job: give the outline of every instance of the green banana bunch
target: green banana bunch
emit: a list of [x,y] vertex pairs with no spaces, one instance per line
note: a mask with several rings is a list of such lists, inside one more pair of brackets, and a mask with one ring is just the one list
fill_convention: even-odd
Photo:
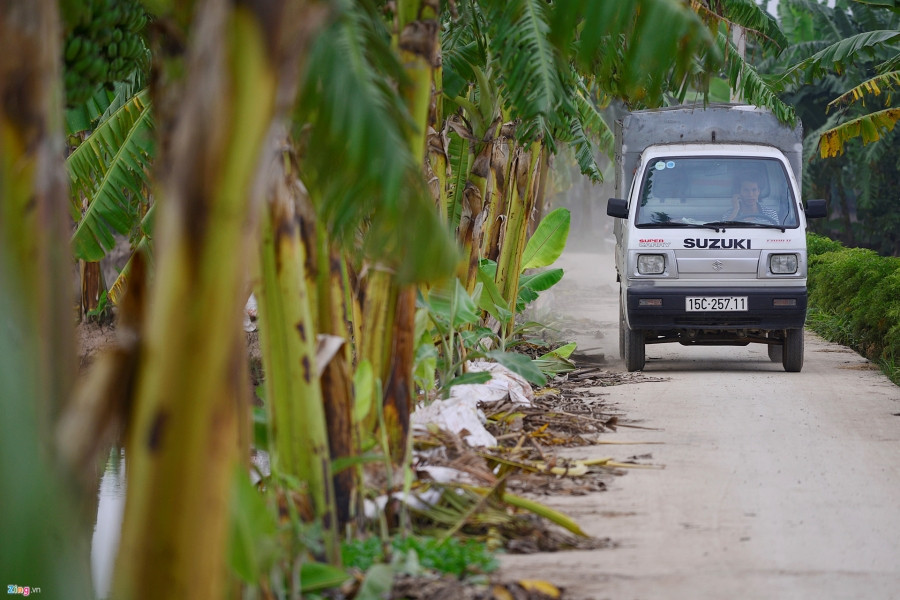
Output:
[[81,57],[83,38],[72,36],[66,41],[64,58],[67,64],[72,63],[77,59]]
[[67,24],[67,36],[63,46],[64,72],[67,105],[76,106],[84,102],[101,86],[111,89],[114,82],[124,80],[134,71],[144,67],[146,50],[140,34],[147,22],[147,16],[139,0],[82,0],[79,5],[68,13],[74,22]]

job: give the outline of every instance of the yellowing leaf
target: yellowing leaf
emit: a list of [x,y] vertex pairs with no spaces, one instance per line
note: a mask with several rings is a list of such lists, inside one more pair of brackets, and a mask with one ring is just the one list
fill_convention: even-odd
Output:
[[872,113],[844,123],[839,126],[824,132],[819,141],[820,153],[823,158],[834,157],[843,153],[843,147],[845,143],[854,138],[861,137],[866,144],[880,139],[883,135],[892,130],[897,121],[900,120],[900,108],[891,108]]
[[[879,95],[882,90],[882,86],[890,90],[896,86],[900,86],[900,72],[894,71],[880,74],[858,85],[830,102],[827,108],[830,110],[844,104],[851,104],[857,101],[863,100],[866,94]],[[890,105],[889,100],[886,104]]]
[[[547,519],[556,524],[581,537],[589,537],[572,518],[539,502],[515,495],[507,492],[502,495],[502,501],[517,508],[526,510],[543,518]],[[460,485],[461,488],[475,492],[481,495],[486,495],[491,493],[491,489],[476,486],[464,485]]]
[[354,382],[355,398],[353,412],[353,418],[355,423],[360,423],[365,419],[371,411],[374,400],[374,389],[375,384],[374,373],[370,362],[364,359],[360,362],[354,375]]
[[546,463],[542,461],[536,461],[535,465],[539,467],[541,471],[560,476],[570,476],[574,477],[586,475],[588,472],[588,468],[585,463],[578,461],[574,461],[571,465],[565,466],[560,466],[552,467],[548,469]]
[[561,597],[561,591],[554,585],[544,580],[524,579],[517,582],[524,590],[531,592],[537,592],[549,598],[556,599]]
[[500,585],[494,585],[492,591],[493,600],[515,600],[513,595],[504,587]]

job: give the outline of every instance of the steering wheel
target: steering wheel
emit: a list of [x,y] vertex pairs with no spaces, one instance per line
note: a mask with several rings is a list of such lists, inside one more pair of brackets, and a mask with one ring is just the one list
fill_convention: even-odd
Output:
[[754,213],[754,214],[742,216],[740,220],[753,223],[767,224],[780,225],[780,223],[774,218],[768,215],[761,213]]

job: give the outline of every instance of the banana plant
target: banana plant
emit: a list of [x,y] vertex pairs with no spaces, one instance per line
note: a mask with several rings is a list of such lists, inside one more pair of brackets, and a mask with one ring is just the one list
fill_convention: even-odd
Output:
[[537,300],[539,293],[548,289],[560,281],[563,275],[562,269],[546,270],[525,275],[527,270],[542,269],[551,265],[560,257],[565,247],[570,229],[571,215],[566,208],[557,208],[543,218],[534,233],[529,239],[523,254],[521,264],[522,274],[519,281],[516,311],[521,312],[526,304]]
[[[109,113],[117,96],[113,95],[88,136],[66,159],[72,190],[72,215],[77,224],[72,240],[73,252],[77,258],[89,261],[100,261],[116,244],[112,233],[129,234],[142,216],[137,209],[146,201],[149,180],[148,165],[154,154],[153,139],[153,125],[148,89],[143,89]],[[86,207],[82,207],[81,197],[86,199]],[[104,90],[99,97],[107,95]]]
[[306,42],[328,14],[312,2],[250,2],[233,5],[200,2],[171,5],[159,18],[170,31],[183,31],[190,44],[166,46],[161,61],[162,96],[179,98],[178,106],[155,102],[164,159],[156,180],[157,220],[156,276],[151,285],[133,400],[133,415],[125,443],[129,462],[129,489],[113,587],[117,598],[173,598],[196,592],[208,597],[227,596],[225,551],[228,537],[228,495],[235,466],[242,462],[241,423],[249,414],[245,340],[238,324],[246,295],[261,201],[259,184],[269,163],[260,159],[275,143],[272,123],[283,117],[296,90],[297,63],[305,56]]
[[[900,117],[900,108],[892,107],[891,94],[888,92],[880,109],[846,121],[821,133],[819,140],[819,150],[822,158],[834,157],[844,153],[844,144],[855,138],[861,138],[864,145],[878,141],[893,129]],[[900,86],[900,52],[876,67],[879,74],[864,81],[836,98],[829,103],[828,109],[840,109],[858,103],[865,105],[866,97],[871,102],[881,95],[883,89],[891,91],[896,86]],[[844,40],[818,53],[809,59],[807,66],[833,63],[836,70],[840,71],[841,63],[860,53],[867,46],[882,46],[890,48],[900,40],[900,30],[867,32],[849,40]]]
[[69,473],[59,468],[53,434],[60,412],[65,408],[75,377],[74,334],[68,282],[72,272],[66,249],[66,190],[59,144],[63,138],[60,95],[60,22],[55,1],[38,0],[26,3],[0,2],[0,97],[13,100],[0,102],[0,315],[0,413],[8,429],[0,438],[0,479],[16,483],[4,489],[0,525],[5,540],[0,545],[0,563],[4,573],[48,589],[66,590],[65,595],[80,600],[92,597],[88,549],[90,524],[84,523],[68,481]]
[[[304,229],[303,207],[307,201],[302,186],[298,185],[292,161],[281,155],[274,157],[275,172],[263,211],[260,253],[261,277],[257,290],[260,306],[260,338],[265,372],[266,406],[271,427],[273,470],[305,483],[316,515],[326,522],[333,522],[335,510],[328,432],[316,348],[318,331],[314,317],[316,303],[314,289],[308,280],[307,261],[315,264],[315,240]],[[332,527],[325,536],[329,559],[338,562],[337,538]],[[290,147],[285,141],[281,140],[280,147]]]
[[[529,148],[518,148],[512,164],[511,181],[508,190],[507,210],[505,214],[504,227],[499,240],[499,253],[497,259],[497,271],[495,280],[505,300],[512,305],[518,292],[519,277],[521,272],[522,258],[527,238],[528,220],[537,202],[535,184],[539,176],[538,170],[539,160],[542,149],[538,142],[532,142]],[[514,324],[511,320],[504,325],[507,335],[511,334]]]
[[[433,364],[437,367],[439,392],[446,397],[453,385],[483,383],[490,379],[490,373],[466,373],[466,362],[471,360],[488,359],[500,363],[536,385],[545,385],[546,378],[537,366],[526,356],[500,349],[496,335],[491,329],[481,326],[482,284],[477,284],[473,295],[469,294],[457,277],[443,284],[432,288],[419,296],[419,332],[418,339],[420,346],[429,347],[439,346],[441,351]],[[491,306],[491,312],[502,311],[502,306]],[[430,358],[427,354],[416,352],[420,359]],[[431,385],[420,378],[419,385]]]
[[[458,240],[467,258],[458,274],[464,282],[463,289],[477,296],[480,260],[486,254],[497,258],[503,251],[504,270],[511,268],[517,272],[531,211],[529,207],[534,205],[537,160],[541,154],[541,144],[532,144],[528,153],[514,140],[515,128],[510,125],[501,126],[509,115],[500,110],[505,98],[489,73],[502,72],[503,63],[487,59],[492,51],[482,38],[473,34],[490,22],[490,11],[499,9],[487,2],[484,10],[473,4],[460,13],[460,22],[477,26],[445,28],[445,66],[444,107],[459,112],[448,119],[444,127],[451,169],[446,218],[457,230]],[[543,69],[537,75],[547,75],[554,63],[553,48],[539,30],[528,27],[529,9],[544,10],[538,5],[520,3],[521,13],[517,22],[522,28],[512,35],[519,34],[532,41],[543,61]],[[457,364],[455,344],[445,344],[443,361]],[[559,91],[559,86],[554,87],[555,75],[541,81],[541,89],[551,95]],[[497,296],[495,306],[509,306]],[[465,83],[466,78],[474,82],[470,85]],[[503,245],[501,238],[510,243]]]
[[66,122],[70,140],[86,136],[67,157],[66,165],[70,180],[71,212],[76,225],[72,238],[73,253],[82,265],[82,312],[96,309],[99,296],[108,291],[109,298],[115,305],[120,301],[131,267],[130,259],[111,286],[104,281],[98,263],[115,245],[115,233],[132,237],[134,250],[148,250],[152,226],[152,208],[149,195],[149,166],[154,155],[153,122],[148,89],[136,89],[139,75],[136,71],[130,82],[114,84],[113,91],[100,90],[81,106],[66,110]]
[[[337,348],[316,360],[319,365],[322,399],[329,399],[323,403],[331,462],[351,460],[359,455],[363,433],[353,418],[355,403],[354,368],[350,329],[345,318],[353,309],[348,307],[349,293],[347,286],[347,264],[329,238],[322,224],[317,224],[315,238],[317,263],[315,283],[316,287],[316,326],[320,336],[324,336]],[[332,465],[335,508],[339,525],[349,523],[357,513],[353,501],[359,498],[357,492],[360,482],[356,469],[346,469],[339,471]]]
[[[457,252],[430,198],[422,176],[429,105],[437,44],[437,29],[426,26],[435,19],[428,2],[397,3],[397,29],[400,33],[393,46],[377,11],[366,2],[342,12],[328,34],[315,43],[300,113],[311,122],[306,147],[316,149],[303,157],[304,180],[312,192],[319,216],[334,242],[354,255],[354,271],[361,274],[358,291],[364,298],[356,343],[356,356],[369,362],[383,386],[384,415],[395,460],[399,462],[406,450],[406,432],[411,404],[412,342],[415,293],[415,283],[441,277],[455,266]],[[356,170],[356,177],[333,177],[334,161],[321,158],[343,154],[346,168]],[[422,24],[421,31],[432,31],[432,36],[410,41],[407,37]]]
[[[424,133],[424,124],[412,123],[409,110],[396,92],[394,83],[407,78],[389,41],[391,36],[378,11],[368,2],[341,4],[334,21],[312,45],[295,120],[302,125],[300,165],[302,179],[310,192],[317,215],[333,243],[346,254],[356,274],[363,278],[372,270],[389,270],[402,282],[436,281],[454,269],[459,255],[437,212],[422,177],[423,133],[421,151],[413,151],[407,139],[408,127],[420,127]],[[346,176],[334,176],[337,164]]]
[[493,303],[504,308],[503,314],[491,312],[505,327],[508,333],[514,326],[515,314],[522,311],[530,303],[538,299],[540,291],[545,291],[560,281],[563,276],[563,269],[542,270],[527,274],[526,271],[541,269],[553,264],[563,252],[568,236],[571,218],[569,210],[562,208],[557,208],[546,216],[540,223],[528,241],[521,258],[521,263],[515,297],[508,296],[496,283],[498,268],[496,263],[487,259],[483,260],[480,266],[480,275],[479,279]]
[[[810,82],[820,80],[829,73],[862,75],[867,77],[828,103],[828,110],[848,111],[849,107],[864,105],[867,98],[877,108],[868,112],[859,110],[850,113],[853,117],[820,132],[818,148],[822,158],[832,158],[843,154],[845,143],[860,137],[864,144],[875,142],[886,136],[894,127],[900,116],[900,109],[893,106],[893,95],[889,93],[882,95],[882,90],[891,90],[900,83],[900,54],[897,50],[897,44],[900,40],[900,7],[875,0],[858,0],[849,9],[816,7],[814,14],[825,20],[866,29],[850,35],[842,31],[825,38],[832,43],[789,67],[781,76],[782,86],[801,81]],[[862,62],[867,69],[857,69]]]
[[[506,352],[504,341],[491,329],[481,325],[484,313],[488,313],[499,322],[511,327],[516,313],[538,298],[540,292],[549,289],[563,278],[563,270],[558,268],[531,273],[520,278],[517,297],[513,300],[505,298],[495,282],[497,268],[495,263],[486,259],[480,263],[478,282],[473,293],[469,293],[458,278],[422,293],[419,300],[420,313],[417,331],[419,365],[434,365],[439,371],[439,380],[445,393],[454,384],[483,382],[486,376],[481,373],[465,374],[464,365],[466,360],[488,357],[501,363],[534,383],[542,383],[546,380],[535,365],[522,361],[520,356]],[[556,208],[541,221],[522,254],[522,271],[541,269],[553,264],[563,252],[569,232],[570,214],[566,208]],[[569,356],[564,352],[542,357],[546,365],[557,365]],[[417,368],[419,386],[429,390],[432,381],[424,376],[427,370]],[[436,354],[424,350],[437,344],[441,352]]]

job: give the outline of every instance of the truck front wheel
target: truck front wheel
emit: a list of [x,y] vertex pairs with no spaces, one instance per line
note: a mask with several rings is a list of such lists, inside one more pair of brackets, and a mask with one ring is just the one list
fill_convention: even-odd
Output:
[[782,362],[785,372],[800,372],[802,368],[804,360],[804,345],[803,329],[787,329],[782,351],[783,353]]
[[623,324],[624,334],[624,352],[625,364],[627,371],[632,372],[642,370],[645,365],[645,341],[643,332],[632,330]]
[[625,359],[625,344],[626,330],[627,328],[624,317],[624,310],[620,293],[619,302],[619,359]]

